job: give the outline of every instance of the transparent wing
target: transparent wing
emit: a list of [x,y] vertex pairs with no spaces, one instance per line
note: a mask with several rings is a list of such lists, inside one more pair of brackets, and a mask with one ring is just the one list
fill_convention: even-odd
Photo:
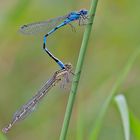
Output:
[[55,18],[51,19],[47,21],[36,22],[34,23],[28,24],[21,26],[19,30],[20,30],[20,32],[24,34],[29,35],[35,34],[43,32],[47,32],[51,29],[55,27],[59,24],[64,20],[66,19],[68,15],[64,15],[66,16],[62,16]]
[[[26,105],[24,105],[16,112],[15,113],[13,116],[13,119],[11,120],[15,121],[16,119],[16,122],[20,121],[24,119],[28,116],[34,111],[35,111],[37,105],[36,104],[34,105],[30,105],[30,107],[27,103]],[[28,109],[27,110],[27,108],[28,108]]]

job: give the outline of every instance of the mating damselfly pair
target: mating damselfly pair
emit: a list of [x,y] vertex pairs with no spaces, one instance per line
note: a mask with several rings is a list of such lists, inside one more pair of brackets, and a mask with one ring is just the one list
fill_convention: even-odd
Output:
[[5,133],[7,133],[12,127],[15,123],[25,118],[34,110],[36,106],[41,100],[48,92],[52,87],[58,83],[63,80],[67,83],[69,80],[69,74],[72,73],[72,66],[69,64],[65,64],[57,58],[50,52],[46,46],[47,37],[58,29],[66,25],[70,25],[72,27],[74,26],[70,23],[73,21],[78,21],[80,26],[82,24],[84,20],[88,19],[88,14],[87,16],[88,11],[83,9],[81,10],[76,12],[72,12],[64,16],[62,16],[46,21],[33,23],[21,26],[20,31],[25,34],[34,34],[45,30],[47,33],[44,37],[43,44],[43,48],[52,59],[59,65],[61,69],[55,72],[53,75],[43,86],[35,95],[35,96],[24,105],[13,115],[13,119],[12,120],[2,131]]

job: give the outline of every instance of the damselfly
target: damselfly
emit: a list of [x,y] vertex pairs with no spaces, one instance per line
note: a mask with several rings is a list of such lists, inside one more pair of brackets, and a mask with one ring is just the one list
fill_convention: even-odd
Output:
[[50,79],[46,82],[45,83],[37,93],[32,98],[17,111],[16,112],[13,116],[13,118],[11,122],[4,128],[1,130],[5,133],[7,133],[12,127],[15,123],[25,118],[32,112],[33,112],[36,106],[43,98],[48,92],[51,88],[61,81],[64,80],[68,83],[69,81],[69,74],[72,73],[72,65],[70,64],[65,64],[65,69],[63,69],[56,71]]
[[58,29],[68,24],[72,26],[70,27],[73,27],[71,24],[72,21],[79,21],[79,25],[85,20],[89,17],[87,15],[88,11],[84,9],[83,9],[79,11],[75,11],[68,14],[64,16],[56,17],[58,18],[51,19],[47,21],[38,22],[25,25],[21,26],[20,31],[25,34],[33,34],[44,31],[44,29],[47,33],[48,32],[45,36],[44,34],[43,48],[52,59],[63,69],[65,68],[65,66],[62,61],[61,61],[57,58],[50,52],[46,46],[46,43],[47,37]]

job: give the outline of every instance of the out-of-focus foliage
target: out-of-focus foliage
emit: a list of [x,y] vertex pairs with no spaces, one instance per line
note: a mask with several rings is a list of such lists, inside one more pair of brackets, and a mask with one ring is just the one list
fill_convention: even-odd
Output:
[[138,140],[140,140],[140,132],[139,134],[140,130],[140,121],[138,117],[137,119],[137,117],[134,113],[130,112],[130,117],[131,125],[131,129],[135,138]]
[[0,140],[7,140],[6,137],[7,136],[4,136],[1,132],[0,135]]
[[124,131],[124,136],[125,140],[130,140],[130,126],[129,111],[128,106],[124,96],[121,94],[119,96],[118,94],[115,98],[115,101],[117,105],[118,109],[119,110],[122,121],[122,123]]
[[[58,69],[58,67],[48,56],[42,49],[42,44],[43,36],[39,35],[35,36],[25,36],[20,34],[18,30],[21,25],[32,22],[43,20],[67,14],[71,11],[83,8],[89,9],[90,1],[84,0],[83,1],[77,0],[65,1],[61,0],[57,1],[47,0],[37,0],[31,1],[25,0],[15,1],[17,0],[7,1],[1,0],[0,9],[1,9],[0,16],[0,92],[0,128],[1,128],[10,121],[14,112],[30,98],[31,98],[43,83],[46,80],[50,77],[52,73]],[[110,89],[114,83],[117,76],[134,50],[140,47],[139,31],[140,19],[139,9],[140,1],[136,0],[132,1],[120,0],[113,1],[109,0],[105,1],[99,0],[94,24],[94,28],[90,38],[89,45],[85,60],[76,102],[74,107],[67,139],[70,140],[80,139],[82,138],[87,140],[90,130],[102,103],[108,95]],[[37,108],[35,112],[27,119],[17,124],[7,135],[7,139],[12,140],[39,140],[37,139],[43,140],[47,139],[52,140],[57,140],[59,137],[68,97],[69,89],[62,89],[57,86],[49,92],[49,94]],[[75,68],[75,66],[82,38],[84,27],[80,27],[74,24],[76,28],[76,32],[72,32],[70,26],[64,27],[53,34],[48,39],[48,45],[50,50],[59,58],[65,62],[71,62]],[[122,84],[119,91],[124,93],[130,108],[138,116],[140,116],[139,104],[140,78],[140,57],[138,57],[123,85]],[[100,133],[99,140],[123,140],[123,130],[119,114],[114,106],[112,105],[107,113]]]

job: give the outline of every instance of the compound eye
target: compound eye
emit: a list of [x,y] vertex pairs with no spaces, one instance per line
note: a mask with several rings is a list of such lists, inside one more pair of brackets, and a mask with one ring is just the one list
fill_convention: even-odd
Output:
[[86,15],[87,14],[87,10],[82,9],[81,11],[80,9],[80,13],[83,15]]
[[82,10],[79,12],[83,14],[84,12],[84,10]]

